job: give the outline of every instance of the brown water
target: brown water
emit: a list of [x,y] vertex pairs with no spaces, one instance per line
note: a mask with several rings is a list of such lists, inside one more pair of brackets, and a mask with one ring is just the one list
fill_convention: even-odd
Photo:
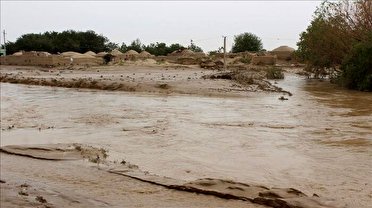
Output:
[[[322,196],[336,199],[351,207],[372,207],[372,94],[339,89],[327,82],[311,81],[292,75],[277,84],[295,94],[286,101],[278,100],[279,94],[271,93],[258,93],[242,98],[228,98],[183,96],[168,96],[132,93],[56,88],[7,84],[1,83],[1,129],[1,145],[18,144],[67,143],[75,142],[99,145],[109,150],[110,160],[125,160],[138,165],[141,169],[159,175],[188,180],[206,177],[221,178],[250,183],[252,182],[268,186],[293,187],[311,195],[315,193]],[[13,124],[14,128],[8,129]]]

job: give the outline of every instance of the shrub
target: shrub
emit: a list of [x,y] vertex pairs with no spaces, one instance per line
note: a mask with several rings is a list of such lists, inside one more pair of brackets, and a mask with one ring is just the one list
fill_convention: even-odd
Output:
[[270,67],[266,69],[266,78],[269,79],[284,79],[284,75],[281,68],[271,67]]
[[241,59],[240,57],[240,62],[246,64],[250,64],[251,62],[251,58],[249,57],[242,57]]

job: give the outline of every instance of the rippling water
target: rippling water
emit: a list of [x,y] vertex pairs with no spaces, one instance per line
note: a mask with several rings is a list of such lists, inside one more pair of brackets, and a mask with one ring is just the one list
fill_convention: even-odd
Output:
[[[325,197],[335,198],[351,207],[369,207],[372,201],[372,94],[341,89],[326,82],[310,81],[291,74],[277,84],[294,94],[286,101],[278,100],[279,94],[269,93],[258,93],[241,98],[230,98],[183,96],[168,96],[118,92],[83,90],[7,84],[1,83],[1,145],[18,144],[62,143],[77,142],[81,143],[98,144],[108,149],[112,160],[125,160],[138,165],[142,169],[160,175],[189,180],[204,177],[224,178],[244,182],[254,182],[268,186],[291,187],[299,189],[310,195],[316,193]],[[14,129],[7,129],[13,125]]]

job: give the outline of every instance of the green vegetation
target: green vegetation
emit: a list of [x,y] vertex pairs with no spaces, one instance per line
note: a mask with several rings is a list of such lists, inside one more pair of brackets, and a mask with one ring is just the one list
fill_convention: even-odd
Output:
[[233,47],[232,48],[232,52],[235,53],[247,51],[258,52],[256,51],[261,51],[263,48],[263,46],[260,38],[255,35],[251,33],[245,33],[235,36],[234,41]]
[[364,91],[372,91],[372,34],[371,32],[369,39],[365,41],[359,43],[354,46],[350,54],[346,57],[344,62],[341,66],[341,73],[337,80],[337,82],[344,86],[348,88],[353,89]]
[[74,51],[84,53],[91,50],[95,52],[106,51],[110,50],[118,46],[117,44],[109,42],[109,41],[106,37],[97,34],[93,31],[89,31],[83,32],[71,30],[60,32],[48,32],[37,34],[24,34],[14,42],[8,42],[6,46],[8,55],[21,50],[30,51],[46,51],[52,53],[64,52],[69,51]]
[[89,30],[85,32],[70,30],[59,32],[48,32],[37,34],[29,33],[31,34],[25,34],[20,37],[14,42],[8,42],[6,46],[8,54],[12,54],[18,51],[24,50],[25,51],[44,51],[55,54],[69,51],[73,51],[81,53],[84,53],[88,51],[99,52],[106,51],[110,51],[114,49],[118,49],[124,53],[130,50],[134,50],[138,52],[146,51],[157,56],[165,56],[177,50],[189,49],[195,52],[202,52],[203,50],[192,42],[189,47],[185,47],[177,43],[170,44],[169,46],[165,43],[160,43],[158,42],[147,45],[142,44],[139,39],[133,40],[129,46],[124,43],[122,43],[120,47],[117,43],[110,42],[105,36],[99,35],[94,32]]
[[191,43],[189,47],[188,45],[188,49],[194,52],[203,52],[203,50],[201,49],[202,48],[196,45],[192,42]]
[[[174,43],[168,46],[166,43],[161,42],[151,43],[147,46],[141,43],[140,39],[135,39],[137,40],[132,41],[130,45],[128,46],[124,43],[123,42],[120,48],[120,51],[124,53],[130,50],[134,50],[138,52],[145,51],[157,56],[165,56],[175,51],[180,50],[186,49],[187,48],[177,43]],[[189,49],[195,52],[203,52],[203,50],[198,46],[197,46],[193,43],[191,43],[191,45],[187,47]]]
[[185,47],[184,47],[179,44],[172,44],[169,46],[168,46],[164,43],[160,43],[156,42],[158,43],[152,43],[147,46],[144,47],[144,51],[145,50],[150,53],[157,56],[165,56],[170,53],[174,51],[179,50],[185,49]]
[[321,5],[315,12],[314,18],[306,31],[300,35],[300,41],[297,43],[298,47],[296,54],[297,58],[307,63],[307,69],[316,77],[328,75],[337,83],[351,89],[366,90],[371,91],[372,85],[371,78],[372,74],[371,67],[372,54],[371,51],[372,15],[372,1],[368,0],[349,1],[345,0],[336,2],[324,1]]
[[119,48],[121,52],[125,53],[126,52],[130,50],[133,50],[139,53],[143,51],[144,50],[144,46],[142,45],[140,40],[139,39],[133,40],[129,46],[128,46],[124,43],[123,42],[120,48]]

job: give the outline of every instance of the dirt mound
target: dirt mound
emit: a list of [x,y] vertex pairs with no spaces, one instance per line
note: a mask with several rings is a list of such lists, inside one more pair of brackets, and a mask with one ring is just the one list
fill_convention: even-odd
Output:
[[96,56],[97,54],[96,53],[92,51],[89,51],[83,54],[87,55]]
[[126,55],[136,55],[140,54],[136,51],[134,50],[130,50],[124,53]]
[[39,54],[37,55],[42,56],[51,56],[52,54],[48,52],[44,52],[42,51],[37,53]]
[[103,57],[109,53],[106,52],[100,52],[95,55],[98,57]]
[[110,54],[114,56],[118,56],[124,54],[117,49],[113,49],[115,50],[112,50]]
[[189,49],[185,49],[181,50],[178,50],[174,51],[168,55],[175,56],[191,56],[195,55],[195,53]]
[[151,55],[150,53],[146,51],[142,51],[139,55],[139,57],[146,58],[152,57],[152,53]]
[[23,52],[21,51],[17,52],[16,52],[11,55],[15,56],[22,56],[23,54]]
[[181,51],[180,54],[183,55],[192,55],[196,54],[192,51],[188,49],[185,49]]
[[61,53],[61,55],[65,57],[70,57],[78,55],[83,55],[81,53],[70,51],[66,52]]
[[150,58],[145,60],[144,59],[143,64],[148,65],[153,65],[157,64],[157,61],[153,59]]
[[281,46],[272,50],[274,52],[291,52],[295,51],[295,49],[287,46]]

